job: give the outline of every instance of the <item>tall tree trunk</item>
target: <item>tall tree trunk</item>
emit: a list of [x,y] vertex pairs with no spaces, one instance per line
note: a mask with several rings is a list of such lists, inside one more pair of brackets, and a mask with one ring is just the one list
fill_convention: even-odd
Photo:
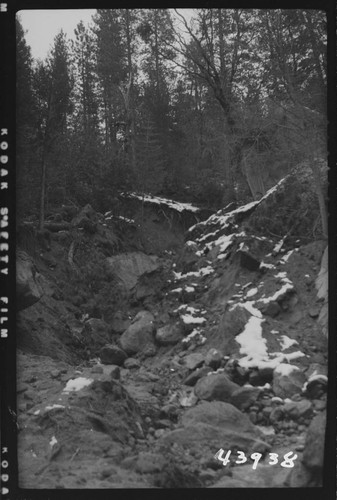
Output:
[[319,206],[321,220],[323,237],[327,239],[328,237],[328,215],[327,210],[323,188],[321,180],[321,174],[318,166],[314,158],[312,156],[309,161],[310,167],[314,177],[316,194]]
[[131,165],[133,174],[137,179],[136,156],[135,133],[135,122],[133,104],[133,79],[132,58],[131,35],[131,25],[130,14],[129,9],[126,9],[126,28],[127,50],[127,54],[129,73],[129,87],[128,108],[127,112],[130,125],[130,137],[131,161]]
[[46,187],[46,169],[47,171],[46,159],[45,154],[43,154],[42,163],[42,173],[41,180],[40,197],[40,201],[39,222],[39,230],[43,230],[44,226],[45,216],[45,209]]

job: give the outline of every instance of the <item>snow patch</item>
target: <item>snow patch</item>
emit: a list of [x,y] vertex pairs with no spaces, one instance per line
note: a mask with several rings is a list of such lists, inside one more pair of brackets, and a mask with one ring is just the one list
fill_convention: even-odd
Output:
[[280,261],[282,262],[280,263],[286,263],[294,251],[295,250],[291,250],[289,251],[282,257]]
[[264,320],[256,317],[257,316],[252,316],[246,324],[243,332],[237,336],[235,340],[241,345],[240,349],[240,353],[246,355],[246,357],[239,360],[240,365],[244,367],[254,366],[258,365],[260,361],[268,357],[267,346],[266,347],[267,342],[262,336],[262,327],[261,325]]
[[58,442],[55,436],[52,436],[51,441],[50,439],[49,445],[52,447]]
[[66,386],[63,390],[65,393],[73,391],[78,391],[90,385],[95,380],[91,379],[88,379],[84,377],[77,377],[79,378],[69,380],[66,385]]
[[193,204],[177,202],[176,201],[156,196],[148,195],[142,195],[135,193],[126,193],[126,196],[137,199],[142,201],[161,205],[165,205],[179,212],[183,212],[185,210],[192,212],[199,212],[200,210],[199,208],[192,205]]
[[284,363],[280,363],[275,369],[274,372],[281,375],[286,376],[287,376],[294,371],[298,371],[300,370],[297,366],[289,364]]
[[246,293],[246,297],[250,297],[255,295],[258,291],[258,289],[257,288],[253,288],[251,289]]
[[46,409],[44,410],[49,411],[56,408],[65,408],[65,406],[64,405],[56,404],[52,404],[54,405],[49,405],[44,408]]
[[242,307],[244,308],[251,314],[255,317],[260,318],[262,318],[262,314],[260,310],[254,307],[255,301],[248,301],[241,303],[237,303],[230,308],[229,310],[231,311],[235,309],[237,307]]
[[281,350],[285,350],[294,345],[299,343],[294,339],[292,339],[285,335],[282,335],[280,340],[281,342]]
[[206,319],[202,317],[195,317],[191,315],[185,314],[186,315],[181,315],[181,318],[185,325],[186,324],[202,324],[206,322]]

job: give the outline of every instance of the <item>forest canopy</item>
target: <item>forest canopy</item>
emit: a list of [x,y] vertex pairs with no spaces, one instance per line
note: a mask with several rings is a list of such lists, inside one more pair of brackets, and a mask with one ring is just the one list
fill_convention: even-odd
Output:
[[17,53],[17,197],[18,217],[39,216],[41,229],[49,208],[58,203],[91,204],[98,210],[110,210],[117,194],[124,191],[156,194],[197,203],[216,209],[233,202],[242,203],[259,198],[282,177],[296,170],[298,176],[312,179],[308,184],[313,192],[320,215],[322,235],[327,235],[326,197],[327,117],[327,24],[325,12],[316,10],[193,9],[192,16],[186,17],[183,9],[98,9],[87,27],[81,20],[76,28],[73,40],[69,40],[62,30],[55,37],[52,48],[45,60],[34,60],[18,14],[16,23]]

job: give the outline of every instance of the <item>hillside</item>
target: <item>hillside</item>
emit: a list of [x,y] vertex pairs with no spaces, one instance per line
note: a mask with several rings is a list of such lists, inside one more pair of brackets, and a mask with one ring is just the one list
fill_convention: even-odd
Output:
[[[285,177],[258,200],[236,207],[230,206],[213,213],[190,204],[151,195],[139,197],[135,192],[121,194],[119,207],[101,214],[87,204],[82,210],[65,206],[51,215],[40,232],[33,217],[18,228],[17,294],[19,308],[17,330],[18,451],[20,488],[166,488],[313,487],[321,485],[326,417],[327,359],[327,241],[307,237],[304,229],[299,235],[293,216],[284,217],[288,206],[302,210],[293,200],[293,179]],[[232,451],[227,464],[224,460],[228,449]],[[225,452],[214,458],[221,447]]]

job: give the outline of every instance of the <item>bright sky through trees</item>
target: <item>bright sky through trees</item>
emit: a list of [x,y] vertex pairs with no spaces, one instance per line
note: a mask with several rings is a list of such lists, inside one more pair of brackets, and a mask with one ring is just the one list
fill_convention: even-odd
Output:
[[[45,9],[43,10],[22,10],[18,12],[19,17],[24,29],[27,42],[32,51],[32,56],[36,59],[44,59],[52,46],[54,38],[61,29],[65,32],[68,38],[74,39],[74,30],[81,19],[86,26],[91,22],[92,15],[96,12],[96,9]],[[183,14],[186,19],[190,18],[192,9],[179,9],[179,12]]]

